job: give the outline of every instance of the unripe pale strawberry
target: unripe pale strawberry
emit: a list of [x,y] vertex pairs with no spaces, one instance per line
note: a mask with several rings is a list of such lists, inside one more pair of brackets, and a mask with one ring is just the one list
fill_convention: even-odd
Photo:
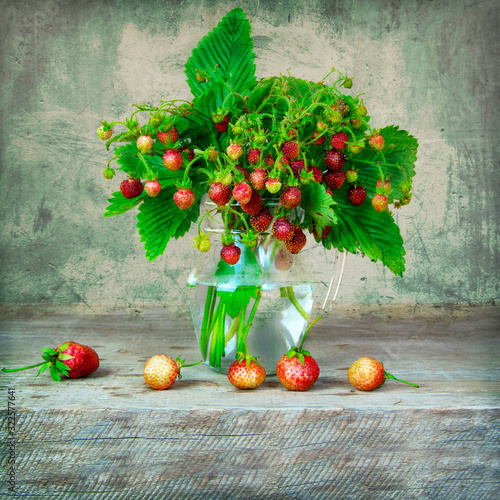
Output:
[[113,133],[113,129],[111,129],[105,130],[104,126],[102,124],[97,130],[97,135],[99,139],[103,140],[107,140],[111,137]]
[[238,144],[234,143],[231,143],[226,149],[227,156],[233,161],[236,161],[242,156],[243,152],[242,146]]
[[350,169],[345,172],[346,179],[348,183],[355,183],[357,180],[359,176],[359,175],[357,171],[353,169]]
[[179,188],[177,192],[173,196],[174,202],[180,210],[187,210],[192,206],[195,201],[195,195],[190,189],[186,188]]
[[147,135],[142,135],[137,139],[136,143],[140,153],[145,154],[149,152],[153,146],[154,142],[151,136]]
[[263,366],[259,364],[255,358],[248,361],[244,358],[232,362],[228,374],[228,379],[231,384],[237,388],[246,390],[258,388],[264,381],[266,377],[266,372]]
[[383,211],[387,208],[388,204],[388,198],[382,194],[375,194],[372,199],[372,205],[374,209],[378,212],[382,212]]
[[146,363],[143,370],[143,375],[146,382],[151,388],[159,390],[164,390],[169,388],[173,385],[177,378],[179,371],[177,362],[170,357],[164,354],[157,354],[149,359]]
[[382,151],[384,148],[385,141],[383,137],[379,134],[376,134],[369,139],[369,145],[374,149],[377,151]]
[[162,158],[163,164],[168,170],[175,171],[179,170],[181,168],[183,161],[182,153],[175,149],[167,149],[164,154]]
[[151,197],[155,197],[160,193],[161,189],[161,185],[157,178],[154,180],[148,180],[145,184],[144,189],[149,196]]

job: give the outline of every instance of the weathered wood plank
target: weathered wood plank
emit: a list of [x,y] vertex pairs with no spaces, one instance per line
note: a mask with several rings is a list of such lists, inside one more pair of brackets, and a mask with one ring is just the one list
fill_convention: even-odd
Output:
[[[96,317],[79,314],[57,314],[5,317],[1,327],[2,365],[19,366],[32,363],[40,348],[72,339],[94,346],[101,356],[101,368],[88,378],[54,383],[44,374],[33,382],[34,373],[0,374],[3,432],[6,437],[6,388],[15,387],[17,421],[15,431],[17,497],[23,498],[86,499],[276,499],[486,499],[500,498],[498,346],[498,310],[490,306],[450,315],[394,315],[390,312],[352,316],[346,314],[332,315],[314,330],[308,345],[321,367],[320,380],[305,394],[286,391],[273,376],[257,391],[237,391],[224,376],[201,366],[185,370],[184,378],[167,391],[151,391],[142,380],[142,367],[147,358],[158,352],[184,355],[189,361],[198,359],[197,346],[188,320],[163,311],[149,311],[131,316],[117,313]],[[380,358],[392,373],[421,384],[420,390],[389,381],[382,389],[367,394],[352,390],[345,375],[350,362],[365,354]],[[2,467],[7,470],[11,441],[3,439],[0,450]],[[0,494],[8,493],[2,477]]]

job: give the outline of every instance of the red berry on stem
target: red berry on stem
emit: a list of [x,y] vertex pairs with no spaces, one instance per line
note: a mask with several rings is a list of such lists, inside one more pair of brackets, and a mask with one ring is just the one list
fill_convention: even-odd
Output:
[[286,141],[282,146],[282,150],[283,156],[290,160],[296,159],[299,154],[300,150],[298,143],[293,141]]
[[258,192],[254,191],[251,196],[249,203],[240,203],[241,209],[246,213],[250,215],[255,215],[259,213],[262,207],[262,197]]
[[218,123],[214,123],[215,126],[218,131],[222,133],[226,132],[228,129],[230,118],[228,114],[221,119],[223,120]]
[[140,179],[129,178],[124,180],[120,184],[120,190],[124,197],[128,199],[132,199],[140,195],[143,191],[144,187],[140,180]]
[[144,188],[147,194],[151,197],[155,197],[160,193],[161,189],[161,185],[157,178],[154,180],[148,180],[145,184]]
[[324,162],[328,169],[334,171],[340,171],[343,167],[346,159],[342,152],[332,150],[327,152],[324,158]]
[[179,188],[177,192],[173,196],[174,202],[180,210],[186,210],[190,208],[193,204],[195,200],[195,194],[188,188]]
[[369,143],[370,146],[377,151],[382,151],[384,148],[385,141],[383,137],[379,134],[376,134],[370,138]]
[[352,186],[347,189],[347,196],[350,201],[353,205],[358,206],[362,204],[365,200],[367,196],[367,190],[360,185],[356,186]]
[[163,164],[168,170],[175,171],[179,170],[181,168],[183,161],[182,153],[175,149],[169,149],[165,151],[165,152],[162,158]]
[[235,200],[241,204],[248,203],[252,197],[253,191],[250,185],[249,186],[246,182],[242,182],[234,186],[232,193]]
[[219,182],[216,182],[211,185],[208,191],[208,197],[215,203],[219,206],[223,206],[227,204],[227,203],[231,197],[231,191],[230,187]]
[[250,217],[250,223],[253,228],[258,232],[263,232],[267,230],[272,220],[272,216],[270,212],[266,208],[262,208],[258,214]]
[[327,171],[323,177],[323,181],[325,185],[334,190],[340,189],[344,183],[346,177],[343,171]]
[[383,211],[387,208],[388,204],[388,198],[384,195],[380,194],[376,194],[372,199],[372,205],[374,209],[378,212],[382,212]]
[[294,226],[294,232],[293,237],[289,240],[285,241],[285,245],[289,252],[293,254],[297,254],[303,249],[307,242],[307,238],[303,231],[299,226]]
[[261,190],[265,189],[265,184],[267,180],[268,176],[266,171],[262,168],[260,167],[255,170],[251,173],[250,174],[249,179],[253,187],[257,190]]
[[290,357],[286,353],[279,361],[277,365],[276,372],[278,378],[284,387],[293,391],[305,391],[316,382],[320,374],[320,370],[315,360],[310,355],[303,353],[303,364],[297,355]]
[[339,151],[343,151],[345,149],[346,145],[349,140],[349,136],[344,132],[340,132],[335,134],[331,137],[331,143],[332,147]]
[[252,165],[256,165],[260,162],[261,156],[261,149],[257,148],[251,148],[247,154],[246,158],[247,158],[248,163]]
[[242,146],[240,144],[232,143],[226,149],[227,156],[233,161],[236,161],[242,156],[243,152]]
[[166,144],[168,143],[172,144],[176,142],[178,138],[178,133],[175,127],[171,127],[173,128],[169,131],[165,132],[158,130],[157,134],[157,138],[162,144]]
[[228,379],[231,384],[237,388],[246,390],[258,388],[264,381],[266,377],[266,372],[263,366],[259,364],[255,358],[249,358],[249,361],[245,358],[240,358],[231,364],[228,374]]
[[301,199],[301,190],[297,187],[293,186],[287,188],[281,195],[280,200],[282,204],[285,208],[290,210],[299,206]]
[[294,227],[292,223],[285,217],[281,217],[276,219],[272,226],[272,231],[274,235],[277,239],[281,241],[285,241],[289,240],[293,238],[294,232]]
[[232,243],[228,245],[223,244],[222,248],[220,252],[221,259],[225,261],[228,265],[235,265],[239,261],[241,253],[241,249]]

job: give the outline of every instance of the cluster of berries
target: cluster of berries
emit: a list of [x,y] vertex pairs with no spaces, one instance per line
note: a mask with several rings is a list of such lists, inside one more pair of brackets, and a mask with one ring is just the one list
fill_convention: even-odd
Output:
[[[384,174],[384,151],[390,149],[380,131],[371,129],[364,101],[344,95],[321,82],[307,91],[313,98],[307,107],[287,93],[288,85],[286,79],[275,79],[270,95],[276,102],[287,101],[285,109],[279,112],[264,103],[251,109],[231,103],[218,108],[212,114],[210,126],[204,137],[211,137],[209,147],[199,148],[199,137],[191,136],[189,128],[181,131],[183,117],[196,112],[187,104],[168,114],[161,107],[137,106],[140,111],[149,111],[150,117],[146,126],[139,127],[137,119],[126,120],[127,132],[118,139],[133,142],[147,172],[153,175],[144,182],[134,174],[120,183],[120,191],[127,200],[146,194],[151,197],[157,197],[162,189],[162,180],[154,176],[146,160],[147,155],[161,157],[161,163],[168,172],[180,172],[175,185],[177,190],[171,195],[179,211],[191,210],[200,197],[192,188],[205,183],[208,197],[224,215],[230,212],[237,216],[231,220],[246,234],[242,240],[247,247],[252,248],[259,233],[271,232],[293,254],[300,252],[306,244],[308,231],[319,241],[328,239],[334,221],[335,199],[345,196],[350,204],[357,207],[365,203],[369,192],[360,182],[360,173],[367,161],[356,158],[367,150],[378,160],[367,162],[376,166],[380,174],[376,186],[369,186],[372,206],[378,212],[386,211],[390,201],[399,207],[410,201],[410,185],[406,197],[397,202],[389,198],[393,188]],[[239,261],[241,252],[227,226],[222,241],[221,259],[232,265]],[[112,141],[113,125],[103,121],[96,134],[103,140]],[[200,232],[195,239],[195,247],[204,252],[209,250],[211,245],[207,235]],[[307,207],[303,206],[303,189],[315,183],[322,187],[314,191],[317,201],[307,195]],[[314,202],[329,210],[330,217],[317,217]],[[349,89],[352,85],[352,79],[342,76],[342,85]],[[103,176],[113,178],[115,171],[108,165]],[[272,213],[267,201],[274,200]]]

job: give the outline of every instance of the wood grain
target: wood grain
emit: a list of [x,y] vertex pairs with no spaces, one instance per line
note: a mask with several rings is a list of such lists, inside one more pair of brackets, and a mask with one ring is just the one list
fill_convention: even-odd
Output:
[[[2,324],[3,365],[16,366],[31,363],[38,349],[72,339],[93,345],[101,356],[101,368],[89,377],[55,384],[44,374],[33,382],[34,373],[1,374],[2,408],[6,408],[6,387],[15,387],[17,408],[16,438],[18,498],[83,499],[319,499],[492,499],[500,497],[498,354],[498,310],[493,307],[483,307],[457,317],[416,317],[375,314],[330,317],[309,339],[308,348],[315,354],[322,371],[318,383],[307,393],[288,392],[271,376],[259,390],[248,392],[235,390],[224,376],[201,366],[185,370],[184,377],[166,392],[147,389],[141,375],[145,359],[159,352],[181,354],[190,361],[197,359],[196,343],[186,319],[160,311],[130,315],[115,314],[96,317],[73,314],[5,318]],[[388,371],[421,384],[420,390],[390,381],[373,393],[355,392],[346,380],[346,368],[356,357],[366,354],[382,359]],[[4,439],[0,448],[2,467],[7,468],[8,445]],[[8,493],[2,480],[0,493]]]

